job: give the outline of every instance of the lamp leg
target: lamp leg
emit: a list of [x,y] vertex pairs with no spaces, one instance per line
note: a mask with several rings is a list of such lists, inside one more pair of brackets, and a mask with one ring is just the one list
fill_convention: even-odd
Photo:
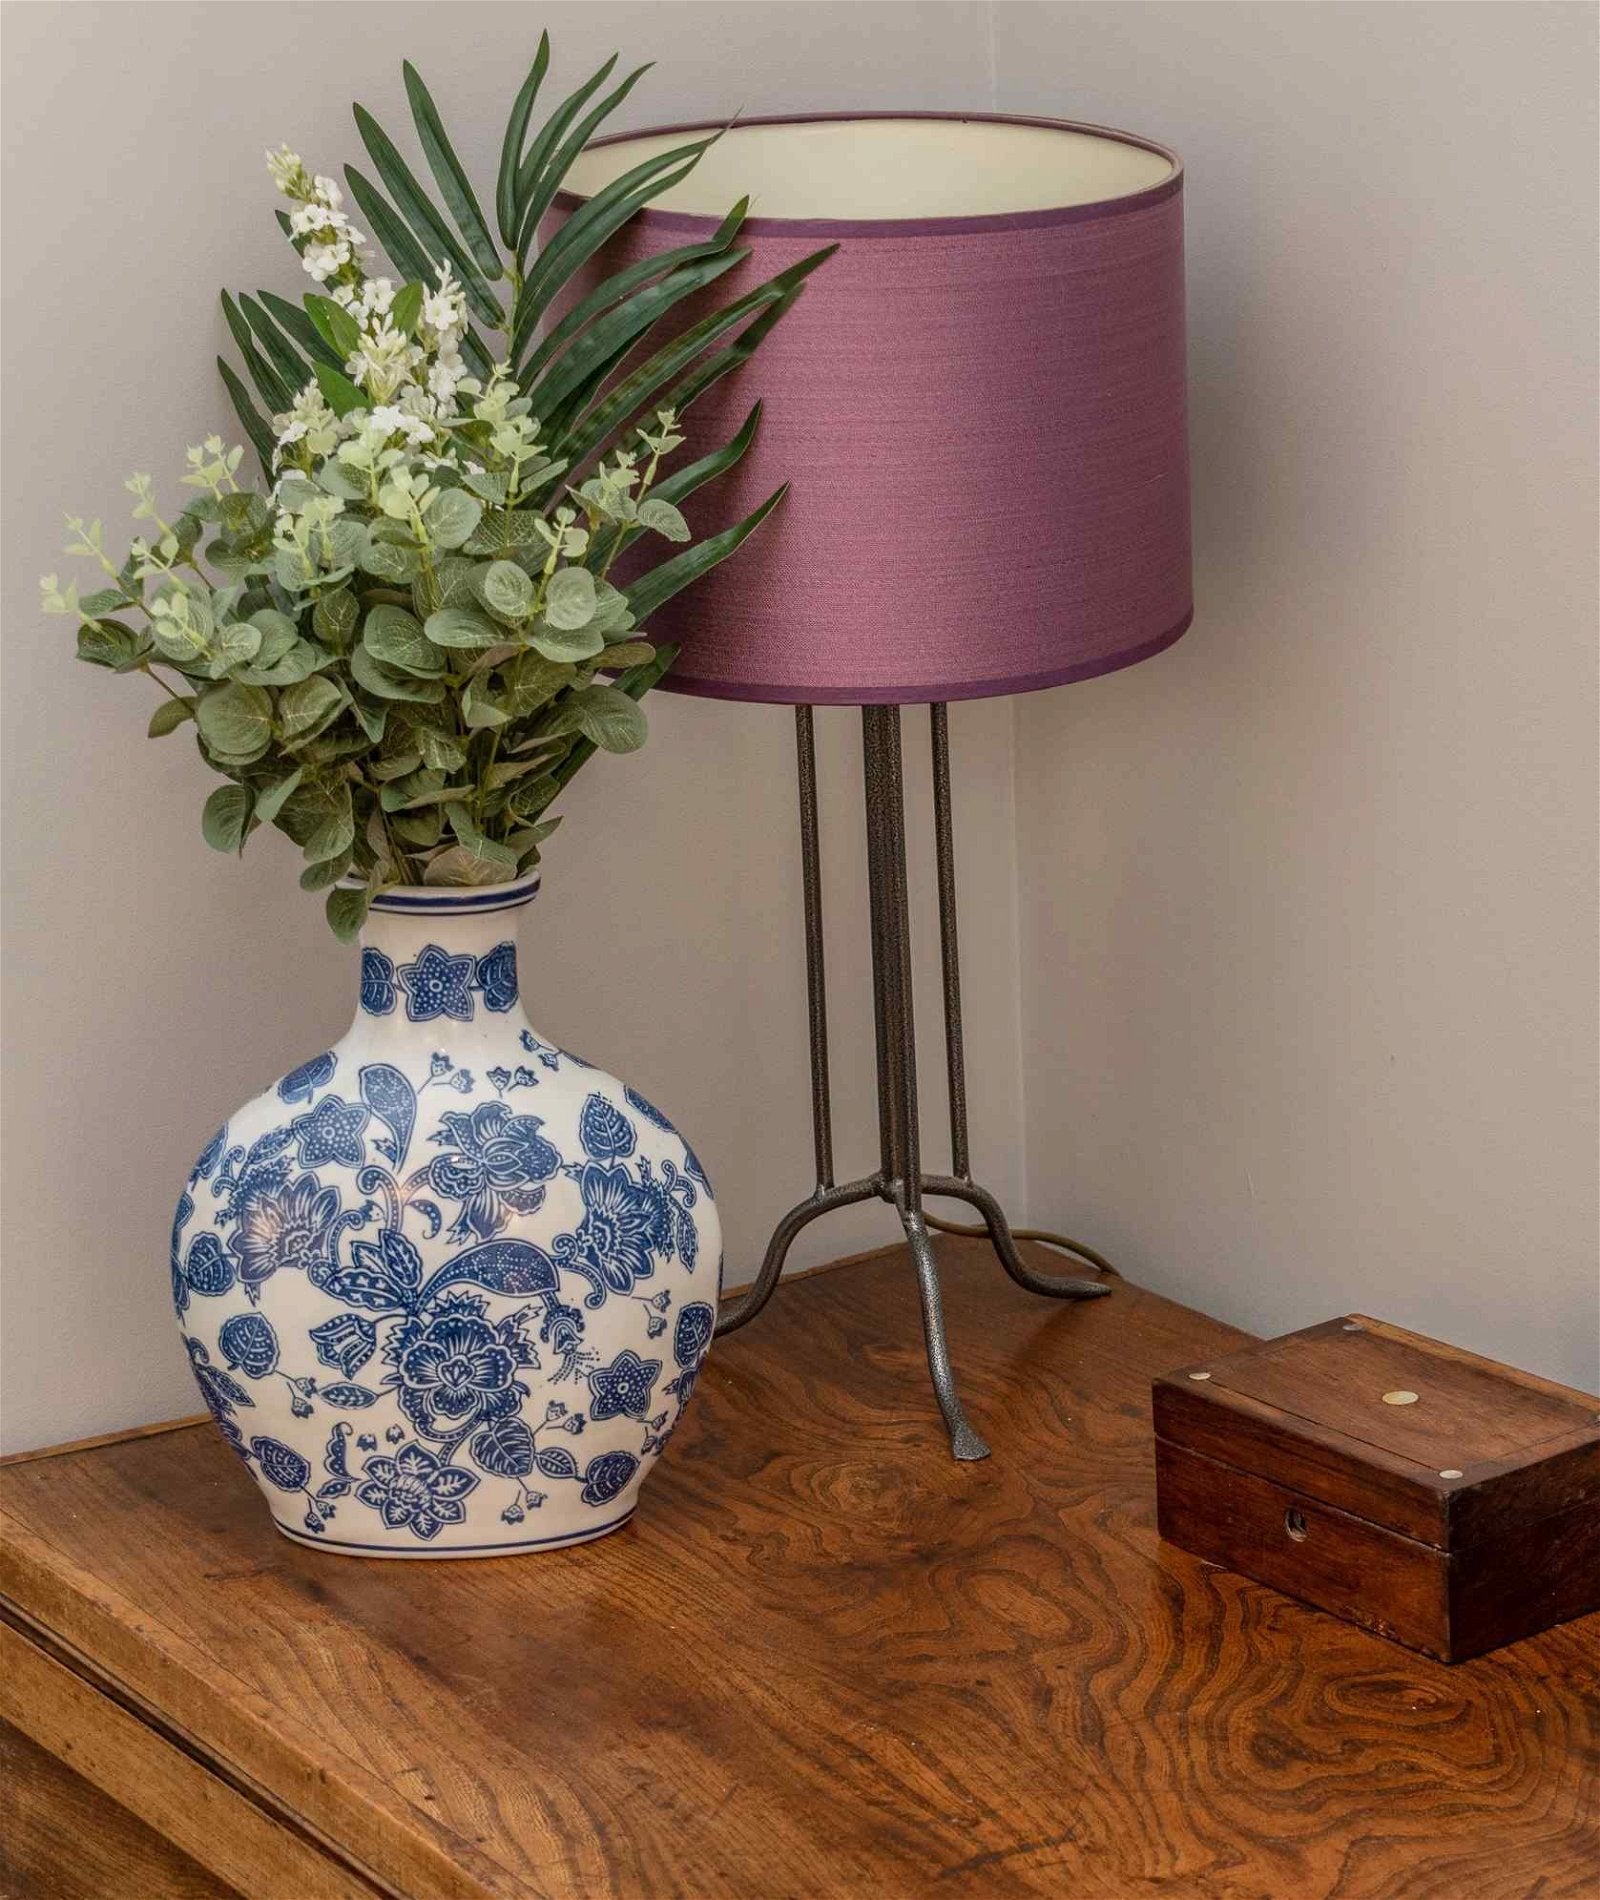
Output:
[[816,1187],[778,1221],[754,1283],[720,1309],[715,1330],[721,1337],[754,1319],[771,1297],[793,1240],[813,1219],[875,1196],[895,1206],[916,1270],[930,1376],[955,1458],[971,1462],[990,1456],[989,1447],[968,1421],[958,1392],[947,1340],[937,1262],[922,1204],[924,1194],[959,1199],[980,1212],[997,1256],[1013,1281],[1032,1293],[1055,1298],[1096,1298],[1112,1290],[1103,1280],[1036,1272],[1022,1260],[997,1197],[972,1180],[969,1165],[946,707],[931,707],[934,803],[947,1075],[953,1174],[924,1174],[921,1163],[907,882],[900,710],[896,705],[863,707],[863,741],[880,1144],[880,1169],[868,1177],[840,1184],[834,1182],[816,767],[812,708],[796,707],[796,726]]
[[863,708],[863,748],[879,1078],[882,1181],[900,1216],[916,1268],[929,1370],[955,1458],[969,1462],[987,1457],[990,1449],[965,1417],[950,1360],[936,1260],[922,1212],[922,1177],[906,866],[900,712],[896,705]]

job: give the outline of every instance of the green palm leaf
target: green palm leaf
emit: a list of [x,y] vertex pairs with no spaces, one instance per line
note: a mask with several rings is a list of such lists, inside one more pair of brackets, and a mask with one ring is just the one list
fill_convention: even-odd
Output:
[[[675,380],[717,338],[771,306],[788,306],[808,275],[838,248],[832,245],[800,261],[727,306],[691,326],[608,391],[551,449],[573,470],[581,466],[634,415]],[[665,407],[686,407],[675,389],[665,397]]]
[[[533,140],[519,168],[515,190],[517,216],[515,250],[519,264],[525,258],[538,224],[567,166],[563,164],[547,190],[547,178],[566,135],[578,113],[609,76],[618,61],[615,55],[559,106]],[[642,75],[642,68],[623,83],[629,87]]]
[[713,140],[707,139],[657,155],[607,185],[566,219],[530,269],[516,299],[511,352],[514,361],[531,338],[534,326],[559,288],[641,207],[688,176]]
[[217,367],[245,433],[255,451],[268,481],[272,479],[272,460],[277,445],[272,429],[256,408],[243,383],[226,360],[219,356],[216,360]]
[[[384,131],[363,107],[357,104],[352,109],[363,142],[399,214],[435,265],[448,261],[463,285],[474,313],[491,328],[503,328],[506,317],[479,268],[451,232]],[[437,283],[437,269],[428,272],[427,282]]]
[[522,161],[523,143],[530,113],[549,63],[550,50],[548,33],[543,33],[532,66],[514,101],[504,136],[496,190],[496,216],[502,240],[509,247],[514,247],[518,228],[516,187]]
[[608,277],[563,316],[540,341],[517,373],[525,386],[590,323],[641,288],[678,267],[724,251],[733,241],[748,209],[749,199],[744,197],[732,209],[712,238],[645,257]]
[[504,275],[502,263],[470,182],[450,142],[424,81],[408,60],[403,65],[403,75],[417,133],[431,171],[448,208],[486,280],[497,281]]
[[523,382],[536,414],[551,423],[570,399],[590,383],[597,391],[605,376],[614,370],[642,336],[672,308],[749,259],[750,251],[740,248],[673,271],[592,323],[577,341],[559,357],[538,383]]
[[624,590],[632,615],[640,625],[665,602],[732,554],[782,501],[790,486],[785,482],[739,523],[647,571]]
[[742,331],[732,344],[707,356],[666,393],[662,406],[674,408],[681,416],[707,388],[749,360],[766,336],[794,305],[804,288],[802,283],[796,285],[784,296],[764,310]]
[[288,337],[313,361],[324,361],[331,367],[343,369],[343,361],[322,337],[303,309],[270,291],[262,290],[257,292],[257,299]]
[[271,412],[279,412],[289,407],[295,394],[257,349],[250,327],[230,295],[223,291],[220,298],[225,319],[258,394]]
[[240,292],[237,296],[238,307],[278,375],[294,390],[302,389],[311,376],[310,364],[283,334],[261,303]]

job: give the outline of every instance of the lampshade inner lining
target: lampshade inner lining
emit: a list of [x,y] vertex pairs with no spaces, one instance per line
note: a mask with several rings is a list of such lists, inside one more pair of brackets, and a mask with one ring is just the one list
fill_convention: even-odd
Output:
[[[751,196],[751,216],[784,219],[860,221],[964,218],[1043,211],[1117,199],[1152,188],[1172,175],[1173,164],[1159,152],[1104,135],[1062,128],[986,121],[906,118],[735,126],[706,152],[689,178],[652,201],[652,209],[719,217],[741,196]],[[587,197],[646,159],[690,141],[693,134],[678,132],[622,140],[583,152],[567,174],[565,189]]]

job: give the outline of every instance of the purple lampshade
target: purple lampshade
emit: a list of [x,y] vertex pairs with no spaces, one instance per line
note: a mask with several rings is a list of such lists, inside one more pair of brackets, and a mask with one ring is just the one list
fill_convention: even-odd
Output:
[[[623,227],[599,260],[605,271],[712,234],[730,204],[748,190],[754,203],[738,239],[752,256],[714,286],[720,304],[833,241],[839,246],[748,364],[701,396],[690,417],[691,452],[702,453],[734,433],[758,393],[765,407],[756,442],[737,468],[687,504],[697,536],[733,523],[784,480],[789,497],[734,558],[657,612],[650,631],[683,647],[667,688],[743,700],[856,704],[945,700],[1022,691],[1094,676],[1150,656],[1178,639],[1191,620],[1181,168],[1173,153],[1125,133],[1034,118],[886,114],[744,121],[715,143],[692,175]],[[646,158],[710,127],[673,127],[597,142],[573,169],[558,214]]]

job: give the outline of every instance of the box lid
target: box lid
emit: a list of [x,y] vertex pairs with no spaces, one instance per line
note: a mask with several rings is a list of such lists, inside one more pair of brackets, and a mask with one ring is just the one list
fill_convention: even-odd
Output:
[[1153,1387],[1156,1432],[1168,1442],[1279,1483],[1310,1498],[1446,1550],[1489,1530],[1505,1530],[1600,1497],[1600,1399],[1365,1316],[1350,1315],[1161,1376]]

